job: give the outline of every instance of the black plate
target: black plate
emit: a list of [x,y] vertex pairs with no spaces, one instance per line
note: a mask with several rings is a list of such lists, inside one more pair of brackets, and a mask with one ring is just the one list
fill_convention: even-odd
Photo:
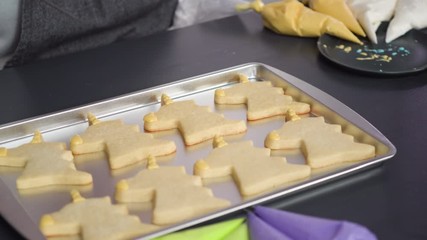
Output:
[[318,48],[322,55],[333,62],[345,67],[359,71],[377,74],[405,74],[417,72],[427,69],[427,34],[421,31],[411,30],[403,36],[393,41],[389,44],[385,43],[385,36],[388,24],[382,24],[377,31],[378,44],[371,43],[368,39],[360,38],[364,45],[361,45],[340,39],[326,34],[321,36],[318,41]]

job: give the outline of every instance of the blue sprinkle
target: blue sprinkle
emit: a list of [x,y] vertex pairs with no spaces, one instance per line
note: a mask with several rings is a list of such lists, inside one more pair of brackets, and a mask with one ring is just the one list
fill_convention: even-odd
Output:
[[359,49],[355,52],[360,53],[363,51],[360,49]]
[[399,47],[398,50],[400,51],[404,51],[406,49],[403,47]]
[[397,54],[398,53],[394,52],[393,51],[392,56],[396,56]]
[[384,49],[379,49],[378,48],[377,53],[384,53],[385,52]]

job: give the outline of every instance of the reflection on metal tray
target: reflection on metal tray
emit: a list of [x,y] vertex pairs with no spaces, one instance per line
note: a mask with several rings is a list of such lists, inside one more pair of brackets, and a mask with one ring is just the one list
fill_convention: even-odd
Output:
[[[378,164],[394,155],[396,151],[395,147],[376,129],[359,115],[332,97],[305,82],[277,69],[258,63],[250,63],[148,89],[96,103],[35,118],[0,126],[0,146],[5,147],[15,147],[30,141],[34,130],[41,130],[45,141],[69,142],[72,135],[82,133],[86,128],[85,115],[89,112],[93,113],[103,120],[120,119],[129,124],[138,124],[143,129],[142,117],[147,113],[159,110],[159,98],[164,92],[177,101],[191,99],[200,105],[209,106],[212,110],[223,114],[230,119],[246,119],[246,109],[244,105],[228,107],[216,106],[213,99],[215,89],[237,83],[236,74],[247,74],[251,80],[271,81],[273,85],[281,87],[297,101],[309,103],[312,109],[311,115],[324,116],[328,122],[342,125],[344,133],[353,135],[357,141],[371,144],[376,147],[376,156],[371,159],[334,166],[313,171],[310,178],[284,185],[252,197],[242,198],[232,179],[221,179],[205,182],[205,186],[211,188],[216,197],[227,199],[232,203],[230,207],[195,219],[164,228],[157,232],[141,237],[150,238],[188,227],[241,209],[289,194]],[[39,239],[43,238],[38,228],[39,219],[43,214],[57,211],[70,201],[69,191],[72,187],[58,188],[46,188],[28,191],[17,191],[14,183],[22,170],[0,167],[0,210],[3,217],[27,238]],[[110,196],[113,200],[114,186],[119,180],[133,176],[145,167],[143,163],[117,170],[110,170],[104,154],[75,157],[77,169],[92,173],[94,180],[93,187],[79,188],[84,198]],[[192,174],[194,162],[208,155],[212,148],[210,141],[186,148],[180,135],[175,131],[154,133],[156,138],[174,140],[177,146],[176,154],[158,159],[160,165],[184,165],[188,174]],[[229,142],[245,140],[252,140],[255,147],[263,147],[266,133],[283,126],[283,115],[259,121],[248,122],[248,131],[244,134],[224,138]],[[151,209],[147,204],[129,204],[130,213],[139,216],[143,222],[151,222]],[[304,163],[304,157],[298,152],[273,151],[273,155],[284,156],[292,163]],[[89,162],[83,158],[92,158]]]

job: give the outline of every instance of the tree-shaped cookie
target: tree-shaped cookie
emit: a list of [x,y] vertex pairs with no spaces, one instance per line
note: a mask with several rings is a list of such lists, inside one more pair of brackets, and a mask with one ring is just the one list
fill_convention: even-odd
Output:
[[73,202],[64,206],[61,210],[50,214],[43,215],[40,220],[40,228],[45,237],[80,235],[81,239],[88,240],[97,240],[130,239],[159,229],[159,227],[154,225],[141,223],[137,216],[128,215],[128,208],[124,205],[112,205],[109,197],[84,199],[77,191],[71,191]]
[[297,114],[302,114],[310,112],[310,106],[309,104],[293,101],[292,97],[284,94],[283,88],[273,87],[269,81],[257,82],[249,81],[246,75],[238,74],[240,83],[226,89],[217,89],[215,92],[215,103],[220,104],[247,104],[247,120],[255,120],[269,117],[277,115],[284,115],[288,109],[293,109]]
[[211,178],[232,175],[239,188],[242,195],[251,195],[256,194],[282,184],[288,182],[304,178],[310,175],[310,167],[306,165],[291,164],[287,163],[285,158],[281,157],[270,157],[270,149],[264,148],[256,148],[251,141],[245,141],[228,144],[220,137],[216,137],[213,143],[214,149],[205,159],[199,160],[194,164],[194,174],[206,178]]
[[317,168],[326,166],[341,162],[363,160],[375,156],[375,147],[368,144],[354,142],[353,136],[342,133],[340,125],[327,124],[323,117],[316,117],[300,118],[290,111],[288,117],[292,119],[289,120],[279,129],[268,134],[265,140],[265,146],[271,149],[295,149],[300,148],[305,156],[307,163],[313,168]]
[[226,119],[220,114],[212,112],[211,113],[209,107],[200,106],[196,105],[193,100],[185,101],[180,101],[174,102],[166,95],[162,95],[161,100],[161,107],[158,112],[147,114],[144,118],[144,128],[148,131],[158,131],[172,129],[179,129],[184,139],[186,145],[192,145],[212,138],[216,135],[229,135],[244,132],[247,130],[245,122],[240,120],[230,120]]
[[176,146],[173,141],[154,139],[151,134],[143,133],[140,132],[138,125],[125,125],[120,120],[104,121],[100,121],[93,114],[88,114],[89,126],[83,134],[72,136],[70,147],[74,154],[81,154],[105,151],[108,155],[111,170],[112,169],[117,169],[141,161],[149,155],[158,156],[170,154],[176,151]]
[[66,149],[66,144],[59,142],[44,142],[40,132],[36,131],[31,142],[18,147],[9,149],[5,148],[0,148],[0,166],[17,167],[25,167],[21,175],[16,179],[17,189],[25,189],[53,185],[81,185],[93,183],[91,174],[81,171],[77,171],[73,162],[73,156],[71,152]]
[[120,202],[148,202],[153,201],[154,205],[152,223],[160,225],[176,223],[229,206],[229,202],[225,200],[214,197],[211,190],[202,186],[201,178],[197,176],[187,175],[184,167],[180,166],[168,167],[159,167],[156,163],[154,157],[149,157],[147,169],[140,172],[134,177],[126,180],[121,180],[116,186],[116,200]]

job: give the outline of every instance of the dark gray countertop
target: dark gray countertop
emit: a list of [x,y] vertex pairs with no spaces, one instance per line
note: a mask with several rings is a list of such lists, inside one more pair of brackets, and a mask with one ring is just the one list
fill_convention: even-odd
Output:
[[[315,39],[307,39],[277,35],[263,28],[260,17],[255,14],[249,13],[169,32],[58,58],[39,62],[17,68],[0,71],[0,125],[81,105],[189,77],[249,62],[260,62],[277,68],[304,80],[335,97],[364,117],[380,130],[397,147],[397,155],[382,166],[335,182],[266,204],[291,211],[323,217],[353,221],[369,227],[380,239],[427,239],[427,159],[425,154],[427,138],[427,71],[407,76],[372,76],[346,70],[324,59],[318,52]],[[16,239],[20,236],[0,217],[0,235],[2,239]]]

